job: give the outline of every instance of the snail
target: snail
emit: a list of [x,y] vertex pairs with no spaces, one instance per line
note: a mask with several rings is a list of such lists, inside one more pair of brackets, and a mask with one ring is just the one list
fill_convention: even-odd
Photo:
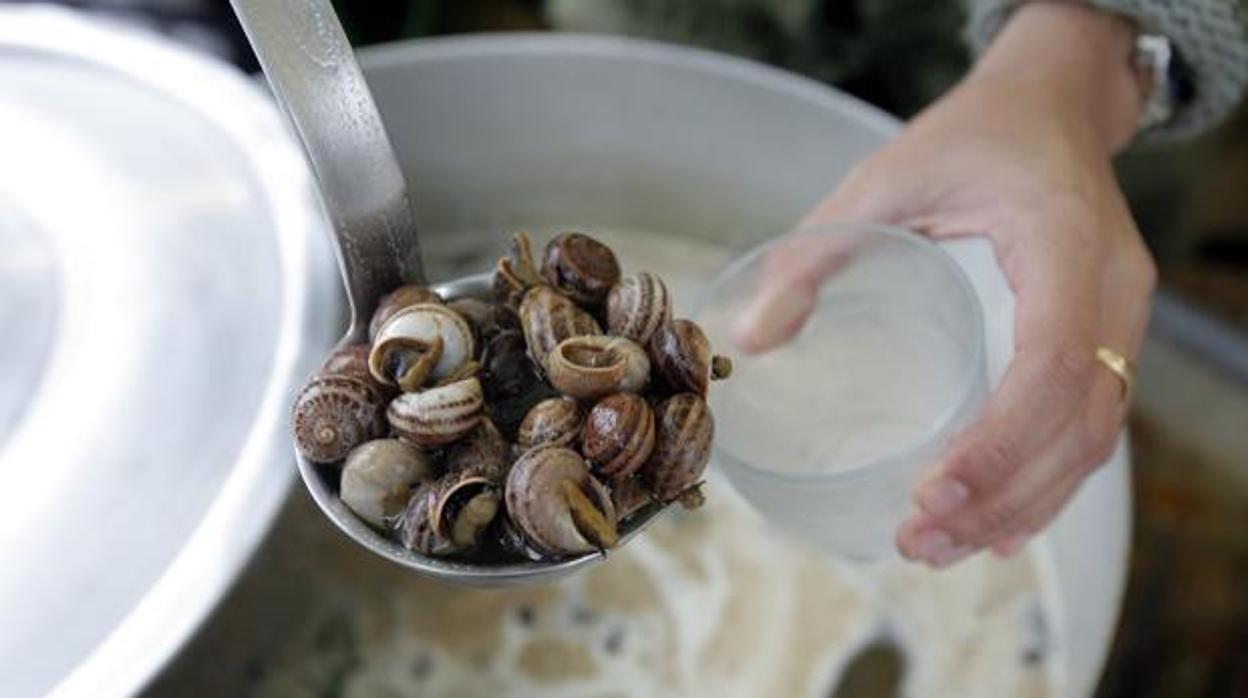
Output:
[[526,234],[518,233],[512,238],[508,253],[498,261],[492,281],[492,289],[497,300],[504,305],[514,308],[518,307],[526,292],[545,283],[538,271],[533,259],[530,240]]
[[392,291],[381,299],[370,320],[369,329],[370,342],[376,338],[382,326],[397,312],[412,305],[427,303],[439,304],[443,302],[441,297],[437,293],[426,287],[414,284],[408,284],[400,287]]
[[475,377],[416,393],[404,393],[391,402],[386,415],[391,426],[398,435],[422,447],[434,447],[447,445],[464,436],[479,424],[483,415],[483,394],[479,380]]
[[637,395],[628,393],[619,393],[604,398],[589,411],[585,426],[581,452],[595,467],[595,472],[613,481],[626,479],[633,475],[649,458],[655,447],[655,420],[651,409],[644,399]]
[[456,372],[475,357],[475,341],[472,330],[464,318],[443,304],[418,303],[398,310],[381,327],[374,341],[369,359],[370,371],[377,380],[386,384],[395,384],[402,378],[414,390],[427,379],[440,380]]
[[473,330],[479,343],[483,344],[499,332],[509,329],[518,329],[519,324],[514,312],[503,306],[472,297],[466,297],[449,301],[446,305],[465,319]]
[[500,482],[486,475],[478,467],[449,471],[432,484],[427,495],[430,501],[427,505],[430,526],[435,537],[448,543],[452,552],[462,553],[472,551],[481,543],[483,535],[495,518],[500,508],[501,496]]
[[340,461],[355,447],[365,442],[383,436],[385,431],[385,398],[369,381],[349,375],[317,374],[310,379],[297,396],[292,412],[293,435],[297,451],[310,461],[320,463],[332,463]]
[[368,359],[370,352],[370,346],[365,343],[359,343],[342,346],[334,350],[321,366],[320,373],[322,374],[350,376],[371,382],[376,382],[369,370]]
[[476,428],[449,448],[446,455],[446,467],[448,471],[462,471],[476,469],[488,477],[500,483],[504,480],[511,463],[511,446],[489,417],[483,417]]
[[375,527],[384,528],[401,512],[409,499],[412,489],[420,483],[431,479],[434,471],[432,463],[423,451],[411,444],[397,439],[375,439],[353,449],[347,457],[341,476],[339,495],[344,504],[363,520]]
[[[709,460],[714,432],[713,418],[705,400],[692,393],[679,393],[665,400],[655,408],[656,439],[654,451],[641,470],[643,478],[653,493],[660,501],[667,502],[680,498],[699,483]],[[696,505],[696,499],[684,500]]]
[[610,291],[607,301],[607,320],[610,334],[630,338],[644,346],[653,333],[671,317],[671,299],[665,284],[658,276],[644,271],[623,277]]
[[621,480],[617,480],[611,484],[611,494],[614,507],[619,520],[624,521],[643,509],[655,503],[655,499],[638,475]]
[[650,363],[644,350],[633,341],[622,337],[595,335],[569,338],[559,343],[547,358],[547,377],[553,387],[568,396],[584,400],[592,400],[617,392],[640,392],[647,384],[650,374]]
[[706,396],[710,380],[719,380],[729,377],[732,371],[732,361],[726,357],[712,354],[709,341],[699,326],[691,320],[677,319],[660,327],[651,337],[647,345],[647,349],[653,371],[673,392],[692,392],[702,397]]
[[530,545],[547,556],[561,557],[611,548],[618,542],[615,513],[609,492],[590,472],[588,465],[575,451],[563,447],[543,446],[529,450],[514,464],[506,482],[505,503],[512,522]]
[[412,494],[399,518],[396,532],[399,542],[408,549],[430,556],[442,556],[454,553],[454,547],[450,541],[435,532],[430,513],[434,501],[433,494],[433,482],[428,482],[418,487]]
[[561,234],[550,240],[545,249],[541,272],[547,282],[564,293],[580,305],[591,307],[601,305],[621,275],[620,267],[612,250],[601,242],[581,233],[570,232]]
[[579,439],[585,420],[585,415],[575,400],[565,397],[545,399],[533,406],[525,416],[519,427],[518,434],[518,446],[524,450],[543,445],[570,446]]
[[586,312],[561,293],[545,286],[539,286],[526,293],[520,306],[519,314],[528,351],[533,360],[543,371],[547,370],[548,355],[560,342],[573,337],[601,335],[602,331],[597,322]]

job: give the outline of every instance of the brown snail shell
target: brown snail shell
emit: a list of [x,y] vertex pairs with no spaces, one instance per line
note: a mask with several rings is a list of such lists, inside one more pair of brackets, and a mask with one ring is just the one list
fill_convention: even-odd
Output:
[[575,451],[564,447],[544,446],[529,450],[513,465],[505,487],[505,503],[513,523],[531,545],[548,556],[560,557],[609,548],[618,542],[615,513],[609,492],[590,472],[588,465]]
[[347,457],[341,476],[339,495],[344,504],[363,520],[375,527],[384,528],[402,512],[414,488],[420,483],[430,480],[434,474],[433,464],[423,451],[411,444],[397,439],[375,439],[353,449]]
[[479,343],[483,343],[495,334],[503,329],[508,316],[502,311],[502,306],[473,297],[457,298],[446,305],[465,319],[473,330]]
[[428,380],[434,368],[442,357],[444,344],[441,336],[434,336],[431,341],[413,337],[401,336],[394,336],[374,345],[370,353],[370,376],[384,385],[397,388],[404,392],[414,392],[420,389]]
[[617,259],[609,247],[587,235],[574,232],[567,232],[556,236],[546,246],[541,271],[547,282],[557,288],[579,304],[593,307],[603,303],[611,289],[619,280],[621,272]]
[[656,432],[655,450],[641,471],[644,479],[654,495],[660,500],[666,502],[679,498],[684,492],[699,483],[709,461],[714,433],[714,423],[709,407],[701,397],[691,393],[680,393],[665,400],[655,408]]
[[582,443],[582,453],[595,467],[595,471],[611,481],[626,479],[636,473],[653,452],[655,444],[655,420],[651,409],[644,399],[637,395],[628,393],[619,393],[604,398],[591,409],[586,421]]
[[558,397],[544,400],[533,406],[528,412],[519,426],[518,435],[518,445],[524,450],[543,445],[570,446],[578,440],[585,422],[585,415],[576,401],[565,397]]
[[450,541],[435,532],[430,513],[435,502],[433,482],[421,484],[412,494],[400,517],[396,531],[400,543],[407,548],[428,556],[442,556],[454,553],[454,547]]
[[479,425],[466,436],[453,444],[448,450],[446,457],[446,466],[449,471],[466,471],[475,469],[487,477],[500,484],[504,481],[512,460],[512,449],[510,445],[489,417],[483,417]]
[[656,501],[653,495],[639,477],[635,476],[611,483],[612,500],[619,520],[624,521],[633,515]]
[[725,357],[712,355],[710,343],[702,329],[693,320],[677,319],[660,327],[651,337],[647,349],[653,371],[673,392],[692,392],[702,397],[706,396],[710,380],[728,378],[732,369],[731,361]]
[[377,381],[391,384],[395,378],[387,373],[388,363],[396,351],[416,352],[415,357],[423,356],[421,350],[437,354],[437,358],[428,369],[426,380],[438,381],[454,373],[475,357],[476,345],[472,329],[464,318],[446,306],[441,304],[419,303],[401,309],[394,313],[380,329],[374,341],[370,358],[370,370]]
[[424,303],[431,303],[438,304],[443,302],[442,297],[432,290],[424,286],[415,284],[410,284],[396,288],[381,299],[370,320],[369,331],[370,342],[375,338],[383,325],[397,312],[409,306]]
[[547,370],[548,354],[561,342],[572,337],[602,335],[601,329],[593,317],[562,294],[546,286],[538,286],[526,293],[521,303],[519,313],[529,354],[543,371]]
[[486,530],[499,512],[501,500],[500,483],[473,468],[448,472],[434,483],[429,493],[430,501],[428,505],[429,522],[435,537],[448,542],[452,552],[468,552],[478,547]]
[[355,447],[367,441],[383,436],[385,432],[385,397],[370,383],[360,378],[345,375],[319,374],[309,380],[297,397],[293,407],[292,420],[294,439],[298,451],[311,462],[330,463],[341,461]]
[[368,360],[371,349],[369,344],[359,343],[339,347],[332,352],[322,365],[319,373],[322,374],[350,376],[371,382],[375,381],[369,369]]
[[671,317],[671,299],[667,287],[659,277],[646,271],[623,277],[611,290],[607,300],[607,319],[610,334],[629,338],[643,345],[650,339],[651,335]]
[[640,392],[649,381],[650,363],[644,350],[632,340],[621,337],[598,335],[569,338],[559,343],[547,358],[547,376],[551,385],[563,394],[582,400],[591,400],[619,392]]
[[442,446],[453,442],[464,436],[479,424],[483,416],[484,398],[479,380],[475,377],[417,393],[404,393],[392,401],[386,414],[388,421],[396,433],[419,446],[426,447]]
[[511,240],[508,254],[499,260],[492,281],[492,289],[496,298],[499,302],[514,308],[518,306],[528,290],[544,284],[544,280],[539,273],[533,259],[530,240],[525,233],[517,233]]

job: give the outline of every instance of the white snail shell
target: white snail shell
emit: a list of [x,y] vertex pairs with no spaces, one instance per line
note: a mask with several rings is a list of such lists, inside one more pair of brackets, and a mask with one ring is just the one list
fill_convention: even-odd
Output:
[[410,342],[414,340],[427,344],[434,344],[437,339],[441,339],[441,354],[429,375],[430,380],[437,381],[457,371],[474,358],[476,349],[473,330],[467,321],[459,314],[445,305],[429,303],[420,303],[403,308],[395,313],[379,330],[370,355],[370,370],[376,379],[383,382],[391,382],[390,377],[386,376],[383,361],[390,342]]
[[402,512],[410,497],[411,492],[419,483],[430,480],[434,472],[432,463],[425,453],[412,444],[396,439],[375,439],[355,448],[347,457],[342,474],[339,495],[344,504],[363,520],[378,528],[384,528]]
[[481,384],[477,378],[473,377],[417,393],[404,393],[392,401],[387,411],[387,418],[394,431],[404,438],[422,447],[442,446],[453,442],[467,434],[481,422],[484,411],[484,398]]

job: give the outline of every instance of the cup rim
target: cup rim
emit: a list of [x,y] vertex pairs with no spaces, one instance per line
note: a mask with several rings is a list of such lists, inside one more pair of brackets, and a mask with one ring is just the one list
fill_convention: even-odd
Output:
[[975,370],[986,370],[986,330],[984,312],[977,292],[963,269],[941,245],[926,236],[907,228],[893,225],[837,219],[813,225],[804,225],[759,244],[729,262],[703,290],[694,306],[693,317],[700,320],[716,290],[780,243],[801,235],[831,235],[859,232],[883,235],[923,251],[950,274],[967,302],[975,332],[972,350],[968,355],[964,373],[966,377],[959,396],[953,400],[926,437],[909,443],[891,454],[873,459],[848,470],[830,472],[792,473],[762,469],[730,453],[717,440],[712,449],[718,460],[730,464],[728,469],[760,479],[768,479],[791,485],[843,484],[872,478],[882,463],[913,453],[931,449],[949,426],[962,412],[975,393],[977,382],[974,378]]

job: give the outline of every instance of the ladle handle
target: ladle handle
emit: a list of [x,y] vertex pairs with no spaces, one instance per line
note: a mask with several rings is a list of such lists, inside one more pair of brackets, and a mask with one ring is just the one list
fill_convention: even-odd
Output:
[[414,218],[409,201],[406,184],[373,99],[330,0],[230,0],[280,105],[294,126],[313,169],[336,236],[339,262],[352,310],[352,336],[363,340],[369,318],[381,295],[404,282],[425,282]]

